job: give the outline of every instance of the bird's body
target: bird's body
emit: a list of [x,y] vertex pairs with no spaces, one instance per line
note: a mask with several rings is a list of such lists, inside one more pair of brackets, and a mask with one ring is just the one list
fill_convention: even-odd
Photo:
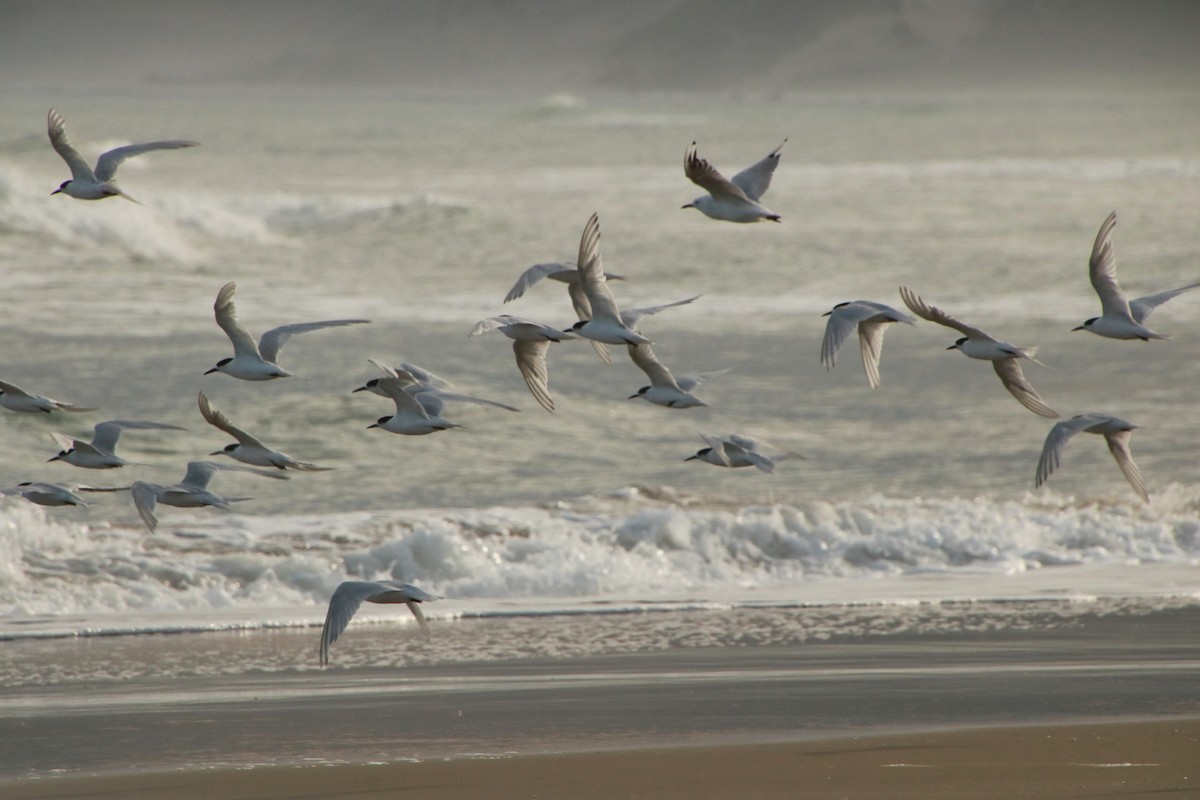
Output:
[[234,437],[237,442],[209,455],[224,455],[246,464],[283,470],[290,469],[301,471],[325,471],[330,468],[318,467],[313,463],[299,460],[285,453],[271,449],[257,439],[231,423],[223,413],[212,408],[208,398],[201,391],[198,396],[198,407],[206,422]]
[[199,143],[182,140],[170,140],[128,145],[110,150],[101,155],[93,169],[72,146],[66,133],[64,120],[58,111],[51,107],[47,119],[48,136],[53,147],[70,169],[73,178],[64,182],[52,194],[63,194],[80,200],[96,200],[119,196],[136,202],[120,188],[116,181],[116,170],[124,160],[150,151],[194,147]]
[[1111,238],[1116,222],[1116,212],[1112,211],[1106,218],[1099,229],[1089,261],[1089,279],[1101,302],[1102,316],[1089,319],[1072,330],[1085,330],[1106,338],[1147,341],[1168,338],[1149,329],[1144,323],[1157,307],[1184,292],[1197,287],[1200,283],[1194,283],[1172,290],[1128,300],[1116,279],[1115,260]]
[[[519,298],[533,285],[545,277],[566,284],[572,305],[580,322],[586,322],[592,318],[591,304],[582,284],[582,277],[575,262],[550,262],[533,265],[524,271],[505,297],[504,302],[507,303]],[[590,344],[603,361],[611,366],[612,360],[604,343],[590,339]],[[624,276],[604,272],[605,280],[625,280]]]
[[1060,422],[1053,426],[1045,441],[1035,475],[1035,488],[1040,487],[1059,466],[1062,452],[1067,442],[1077,433],[1084,432],[1103,435],[1109,450],[1123,474],[1138,495],[1148,504],[1149,499],[1144,480],[1132,456],[1129,446],[1132,432],[1137,426],[1116,417],[1095,413],[1087,413]]
[[229,282],[219,290],[214,306],[214,316],[219,327],[226,333],[234,348],[234,356],[220,361],[204,374],[220,372],[242,380],[262,381],[291,376],[291,373],[276,363],[279,352],[286,342],[294,335],[325,328],[369,323],[364,319],[346,319],[290,324],[274,328],[265,332],[257,343],[238,319],[233,299],[236,288],[236,282]]
[[139,515],[152,533],[156,530],[158,521],[154,512],[158,503],[183,508],[214,507],[229,511],[230,503],[251,499],[246,497],[231,498],[223,497],[210,491],[208,485],[212,477],[217,471],[230,470],[253,473],[264,477],[287,479],[283,474],[203,461],[188,462],[184,478],[177,484],[169,486],[140,481],[135,481],[129,488]]
[[735,434],[723,437],[702,433],[701,436],[708,446],[699,450],[684,461],[697,460],[716,466],[731,468],[737,468],[753,466],[763,472],[770,473],[774,471],[775,463],[772,459],[759,452],[759,444],[755,440]]
[[56,410],[75,413],[84,412],[94,410],[93,408],[81,406],[26,392],[16,385],[0,380],[0,407],[12,411],[30,413],[50,413]]
[[544,409],[553,414],[555,407],[554,401],[548,390],[548,372],[546,356],[550,343],[577,338],[570,333],[511,315],[501,315],[482,320],[472,329],[469,336],[478,336],[493,330],[498,330],[513,341],[513,349],[518,368],[530,392]]
[[764,220],[779,222],[781,217],[760,204],[759,200],[769,187],[772,176],[778,164],[783,143],[758,162],[728,179],[706,160],[699,157],[694,143],[686,149],[684,162],[685,176],[708,192],[682,207],[695,208],[712,219],[742,223],[758,222]]
[[80,497],[72,487],[57,484],[41,482],[22,482],[13,487],[0,490],[0,495],[17,495],[38,505],[50,507],[73,506],[88,506],[87,502]]
[[[382,371],[386,377],[403,378],[413,381],[404,386],[404,391],[414,396],[429,416],[441,416],[447,402],[460,402],[518,412],[521,410],[510,405],[478,397],[448,391],[433,384],[432,380],[437,380],[445,386],[446,382],[428,371],[410,364],[402,364],[398,367],[392,367],[372,358],[367,359]],[[379,385],[381,378],[374,378],[357,388],[353,392],[367,391],[385,397],[390,397]]]
[[598,214],[593,213],[586,224],[581,238],[577,266],[581,287],[590,305],[592,317],[575,323],[572,330],[587,339],[607,344],[646,344],[651,342],[622,319],[621,313],[609,288],[602,265],[599,247],[600,232]]
[[961,332],[965,335],[946,349],[957,349],[970,358],[990,361],[997,375],[1007,390],[1026,408],[1041,416],[1057,418],[1059,414],[1047,405],[1025,377],[1019,361],[1024,360],[1036,362],[1036,348],[1022,348],[993,338],[979,329],[968,325],[951,316],[939,308],[928,305],[918,294],[907,287],[902,286],[899,291],[906,305],[918,316]]
[[914,325],[915,319],[884,304],[865,300],[840,303],[824,315],[829,317],[821,346],[821,363],[831,370],[835,364],[837,351],[852,330],[857,330],[864,369],[872,390],[880,385],[879,365],[884,335],[889,324],[898,322]]
[[135,429],[185,430],[179,426],[147,421],[125,420],[111,420],[95,424],[93,438],[89,443],[56,434],[51,434],[62,450],[48,461],[61,461],[79,467],[91,469],[117,468],[129,463],[115,454],[115,448],[123,430]]
[[425,636],[429,636],[429,626],[420,607],[421,603],[436,600],[436,597],[413,585],[393,580],[378,581],[345,581],[338,586],[331,597],[321,636],[319,651],[319,664],[325,667],[329,661],[329,648],[342,634],[358,609],[364,601],[381,604],[404,604],[409,608]]
[[631,359],[644,372],[651,381],[651,385],[642,387],[627,399],[641,398],[657,405],[677,409],[707,406],[706,403],[690,392],[709,378],[724,374],[728,369],[695,375],[674,376],[657,358],[649,344],[643,345],[629,345],[628,349]]

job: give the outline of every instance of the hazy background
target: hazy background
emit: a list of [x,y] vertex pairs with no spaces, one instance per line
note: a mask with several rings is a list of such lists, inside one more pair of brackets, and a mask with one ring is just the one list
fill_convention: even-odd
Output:
[[115,2],[4,2],[0,2],[0,71],[6,84],[129,84],[133,85],[348,84],[439,90],[794,90],[998,88],[1179,90],[1193,87],[1200,72],[1200,4],[1191,0],[812,0],[649,0],[481,0],[186,2],[130,0]]

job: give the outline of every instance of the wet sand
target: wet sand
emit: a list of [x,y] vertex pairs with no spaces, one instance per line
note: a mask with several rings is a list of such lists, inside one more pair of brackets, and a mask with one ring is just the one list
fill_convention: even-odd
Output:
[[[404,669],[349,668],[271,673],[231,669],[225,676],[147,678],[9,687],[0,690],[0,798],[428,798],[921,797],[1185,797],[1200,790],[1200,606],[1149,614],[1120,614],[1077,620],[1066,629],[928,636],[881,636],[797,645],[669,649],[576,658],[426,665]],[[266,634],[244,636],[196,635],[83,642],[40,643],[23,651],[40,659],[104,658],[109,649],[167,662],[227,648],[232,655]],[[267,636],[272,648],[311,648],[313,631]],[[394,629],[360,631],[360,638],[394,640]]]

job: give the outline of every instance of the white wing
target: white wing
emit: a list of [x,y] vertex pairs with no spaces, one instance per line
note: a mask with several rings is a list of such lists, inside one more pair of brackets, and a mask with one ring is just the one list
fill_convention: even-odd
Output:
[[685,176],[711,194],[714,198],[723,197],[747,202],[751,202],[745,191],[739,186],[726,178],[707,161],[699,157],[696,151],[696,143],[692,142],[685,152]]
[[1115,263],[1111,235],[1116,223],[1116,212],[1112,211],[1104,220],[1097,235],[1089,262],[1089,276],[1092,286],[1100,298],[1103,314],[1132,321],[1132,313],[1127,299],[1116,278]]
[[198,396],[198,405],[203,418],[211,425],[227,433],[244,445],[269,449],[254,437],[232,424],[224,414],[211,408],[209,401],[204,393],[200,392]]
[[155,532],[158,522],[154,512],[157,502],[158,494],[164,487],[139,481],[135,481],[130,488],[132,497],[139,515],[152,533]]
[[312,322],[289,324],[268,330],[261,336],[258,345],[258,350],[262,358],[273,363],[277,361],[279,351],[293,335],[304,333],[326,328],[370,323],[365,319],[341,319]]
[[704,295],[697,295],[686,299],[656,306],[631,309],[620,313],[621,323],[634,330],[643,318],[657,314],[663,310],[693,303]]
[[379,591],[379,584],[374,582],[347,581],[340,584],[331,597],[321,636],[319,652],[319,661],[321,666],[327,665],[329,647],[339,638],[358,609],[366,599]]
[[1150,499],[1147,492],[1142,474],[1133,459],[1129,446],[1132,431],[1126,430],[1104,434],[1109,450],[1126,479],[1144,501],[1149,503]]
[[388,377],[380,379],[377,385],[384,393],[394,401],[397,414],[410,413],[422,418],[428,419],[429,415],[415,396],[404,390],[415,382],[406,372],[397,377]]
[[723,438],[707,433],[701,432],[700,436],[711,449],[724,466],[728,467],[732,465],[726,450],[726,443]]
[[231,341],[236,355],[248,355],[256,357],[261,357],[258,346],[251,335],[238,319],[233,299],[236,288],[236,282],[228,282],[219,291],[214,306],[214,315],[217,324],[226,334]]
[[822,364],[830,369],[836,365],[836,354],[846,339],[862,319],[872,316],[876,312],[857,303],[853,302],[838,306],[828,312],[828,318],[822,342],[820,359]]
[[620,314],[617,304],[608,287],[599,250],[600,229],[597,213],[593,213],[586,224],[581,238],[577,266],[580,276],[580,282],[590,304],[593,319],[600,318],[620,321]]
[[764,158],[733,176],[730,181],[743,190],[747,197],[757,202],[768,189],[774,172],[779,163],[781,149],[787,141],[786,137],[782,143]]
[[576,265],[566,262],[537,263],[525,270],[517,280],[504,299],[505,303],[518,299],[532,286],[550,275],[561,272],[573,271],[577,269]]
[[98,450],[112,453],[123,430],[136,429],[186,430],[178,426],[148,421],[124,420],[111,420],[96,424],[91,445]]
[[1023,406],[1039,415],[1050,418],[1056,418],[1060,415],[1047,405],[1025,377],[1022,368],[1018,359],[1014,357],[994,360],[992,362],[995,371],[1004,386]]
[[635,345],[627,345],[630,356],[633,361],[649,378],[653,386],[664,387],[680,390],[680,388],[671,372],[657,358],[649,344],[641,344]]
[[134,144],[113,149],[101,154],[97,162],[95,173],[96,178],[101,181],[108,181],[113,179],[119,166],[127,159],[151,151],[177,149],[199,146],[197,142],[182,140],[166,140],[146,143]]
[[917,293],[907,287],[901,286],[899,292],[904,302],[912,312],[929,321],[949,327],[959,331],[969,338],[976,339],[990,340],[992,337],[979,329],[970,326],[951,316],[939,308],[928,305]]
[[686,392],[690,392],[708,380],[725,374],[733,370],[734,366],[721,369],[693,375],[686,375],[676,376],[675,380],[680,389]]
[[1063,449],[1068,441],[1077,433],[1103,419],[1093,414],[1084,414],[1055,424],[1051,429],[1044,443],[1035,474],[1035,488],[1040,487],[1059,466]]
[[[589,320],[593,317],[591,304],[581,282],[576,281],[568,284],[568,293],[577,316],[578,320]],[[607,347],[604,343],[594,340],[588,340],[594,350],[604,363],[611,366],[613,362]],[[611,276],[606,276],[606,280]]]
[[59,112],[52,107],[48,113],[47,124],[49,138],[54,149],[67,164],[72,174],[72,179],[89,182],[93,182],[97,179],[91,167],[79,154],[71,144],[66,133],[64,120]]
[[1176,289],[1137,298],[1129,302],[1130,311],[1135,322],[1141,324],[1145,322],[1156,308],[1175,297],[1200,285],[1200,283],[1194,283]]
[[513,340],[513,348],[518,368],[530,392],[544,409],[553,414],[555,407],[554,401],[548,390],[548,373],[546,354],[551,343],[547,340],[537,341]]
[[514,412],[520,412],[518,408],[499,402],[462,394],[447,392],[432,386],[427,387],[421,386],[414,394],[425,406],[426,398],[436,398],[440,407],[445,401],[460,402],[495,407]]

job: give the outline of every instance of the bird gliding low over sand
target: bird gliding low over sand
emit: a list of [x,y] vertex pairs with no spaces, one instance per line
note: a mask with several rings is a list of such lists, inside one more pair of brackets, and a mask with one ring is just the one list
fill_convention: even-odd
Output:
[[329,664],[329,648],[341,635],[363,602],[383,604],[403,603],[409,608],[425,636],[430,636],[429,626],[420,607],[421,602],[434,601],[438,598],[413,585],[393,580],[377,581],[345,581],[338,586],[331,597],[321,636],[319,650],[319,663],[323,667]]

